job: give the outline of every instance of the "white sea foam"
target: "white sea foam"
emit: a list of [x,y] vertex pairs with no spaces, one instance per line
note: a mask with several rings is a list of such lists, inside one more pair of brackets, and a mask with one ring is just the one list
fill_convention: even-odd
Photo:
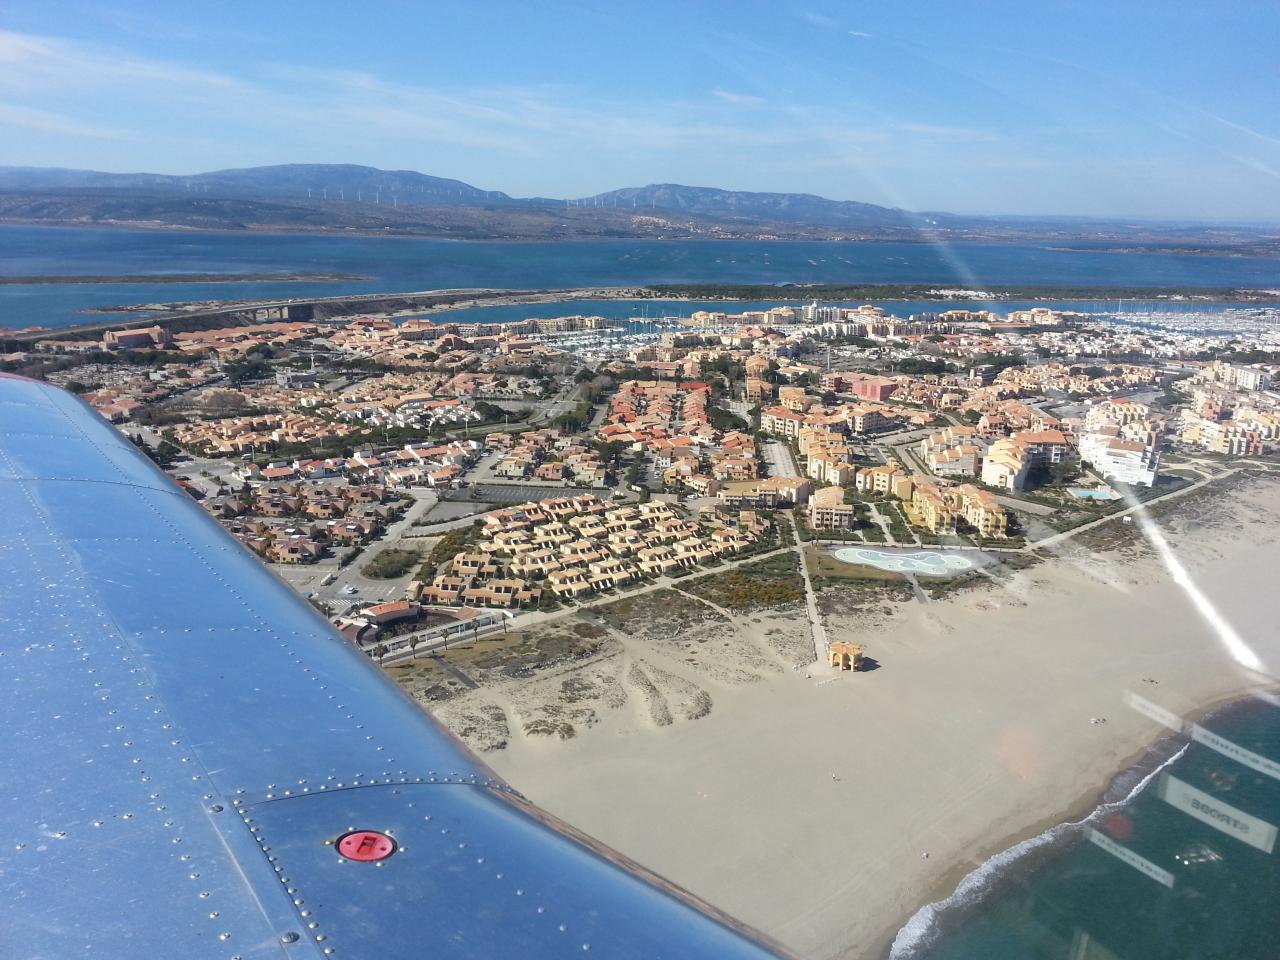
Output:
[[1036,852],[1056,846],[1077,835],[1082,835],[1085,828],[1107,814],[1120,808],[1136,797],[1164,769],[1184,755],[1189,743],[1145,776],[1121,799],[1100,805],[1081,821],[1059,824],[1036,836],[1023,841],[993,856],[963,878],[952,895],[941,901],[925,905],[912,916],[896,935],[890,951],[890,960],[909,960],[935,944],[945,934],[938,921],[947,913],[977,904],[1010,869]]

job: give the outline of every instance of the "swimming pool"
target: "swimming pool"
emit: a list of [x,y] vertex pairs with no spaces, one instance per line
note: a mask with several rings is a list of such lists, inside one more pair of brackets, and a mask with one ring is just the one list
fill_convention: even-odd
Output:
[[1080,489],[1073,488],[1069,491],[1075,498],[1108,501],[1114,500],[1119,498],[1119,494],[1107,489]]
[[860,547],[844,547],[832,550],[834,558],[847,563],[872,565],[885,571],[931,575],[949,575],[972,569],[976,566],[973,560],[961,553],[955,552],[921,551],[889,551]]

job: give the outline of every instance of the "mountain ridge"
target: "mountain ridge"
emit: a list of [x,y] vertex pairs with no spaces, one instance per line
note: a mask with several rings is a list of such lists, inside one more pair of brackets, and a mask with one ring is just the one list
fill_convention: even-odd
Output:
[[667,183],[622,188],[578,199],[517,196],[411,170],[387,170],[356,164],[283,164],[218,170],[188,175],[107,172],[66,168],[0,166],[0,222],[86,225],[120,225],[231,230],[292,230],[508,240],[613,239],[906,240],[957,240],[981,242],[1159,243],[1184,253],[1229,252],[1274,256],[1280,254],[1280,231],[1267,226],[1214,226],[1050,216],[982,216],[910,211],[853,200],[833,200],[810,193],[755,192]]
[[585,198],[579,202],[632,205],[633,209],[668,209],[726,219],[742,218],[746,219],[856,226],[917,227],[924,223],[924,217],[910,212],[859,201],[839,201],[808,193],[737,191],[720,188],[664,183],[622,188]]

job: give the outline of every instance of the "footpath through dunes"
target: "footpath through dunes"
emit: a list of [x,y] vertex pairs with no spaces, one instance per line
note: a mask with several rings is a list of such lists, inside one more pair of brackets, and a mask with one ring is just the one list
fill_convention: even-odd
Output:
[[813,660],[807,625],[799,607],[755,612],[735,612],[679,590],[665,588],[575,612],[506,637],[483,638],[448,652],[449,661],[479,686],[468,691],[463,684],[450,684],[435,666],[416,664],[389,671],[475,749],[487,751],[571,740],[597,728],[624,735],[673,726],[709,716],[726,690],[775,678]]
[[[924,901],[946,898],[964,873],[1029,835],[1090,810],[1109,781],[1165,729],[1123,704],[1131,690],[1182,716],[1256,684],[1230,657],[1135,524],[1119,521],[1090,531],[1032,566],[996,568],[959,589],[934,591],[928,605],[909,598],[900,582],[845,587],[822,576],[817,601],[830,636],[863,644],[879,666],[869,673],[837,675],[814,663],[803,607],[724,615],[666,590],[644,595],[658,601],[607,614],[597,650],[524,676],[500,677],[444,705],[439,714],[449,724],[503,700],[513,729],[558,709],[573,727],[572,737],[522,733],[484,758],[534,801],[811,958],[883,957],[895,932]],[[1235,477],[1153,511],[1187,573],[1271,668],[1280,662],[1280,644],[1268,600],[1280,550],[1280,479]],[[691,722],[672,707],[689,695],[662,670],[710,694],[711,712]],[[634,666],[661,695],[673,722],[660,725],[628,676]],[[563,682],[579,675],[601,689],[587,701],[565,702]]]

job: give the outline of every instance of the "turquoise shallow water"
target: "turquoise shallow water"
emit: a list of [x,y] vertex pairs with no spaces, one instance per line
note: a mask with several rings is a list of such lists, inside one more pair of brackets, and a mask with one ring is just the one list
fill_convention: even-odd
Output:
[[771,242],[750,241],[612,241],[535,243],[455,242],[423,239],[271,234],[215,233],[0,225],[0,275],[115,275],[145,273],[212,273],[333,272],[371,277],[365,281],[282,283],[278,282],[19,285],[0,287],[0,326],[64,326],[87,322],[81,308],[140,303],[239,298],[278,298],[460,287],[536,288],[686,282],[761,283],[915,282],[970,287],[992,284],[1180,285],[1219,288],[1280,286],[1280,260],[1050,249],[1032,245],[952,245],[944,248],[922,243]]
[[831,553],[836,559],[853,564],[868,564],[887,571],[938,575],[953,574],[974,568],[974,562],[963,554],[952,552],[930,551],[890,551],[859,547],[834,548]]
[[[1280,849],[1265,851],[1244,841],[1240,826],[1214,827],[1173,804],[1187,787],[1206,797],[1200,808],[1219,825],[1241,812],[1273,826],[1280,822],[1280,780],[1198,742],[1193,742],[1128,802],[1099,810],[1090,824],[1104,835],[1109,850],[1087,838],[1086,827],[1060,827],[1043,836],[1038,848],[1020,858],[1010,851],[988,864],[983,882],[970,885],[990,891],[960,896],[937,915],[917,916],[898,938],[893,957],[937,960],[1270,960],[1280,956]],[[1203,722],[1210,731],[1275,763],[1280,757],[1280,708],[1251,699],[1234,705]],[[1115,854],[1134,855],[1168,877],[1170,886]],[[1120,777],[1113,789],[1124,795],[1149,769]],[[1263,843],[1262,828],[1252,823],[1252,835]]]

